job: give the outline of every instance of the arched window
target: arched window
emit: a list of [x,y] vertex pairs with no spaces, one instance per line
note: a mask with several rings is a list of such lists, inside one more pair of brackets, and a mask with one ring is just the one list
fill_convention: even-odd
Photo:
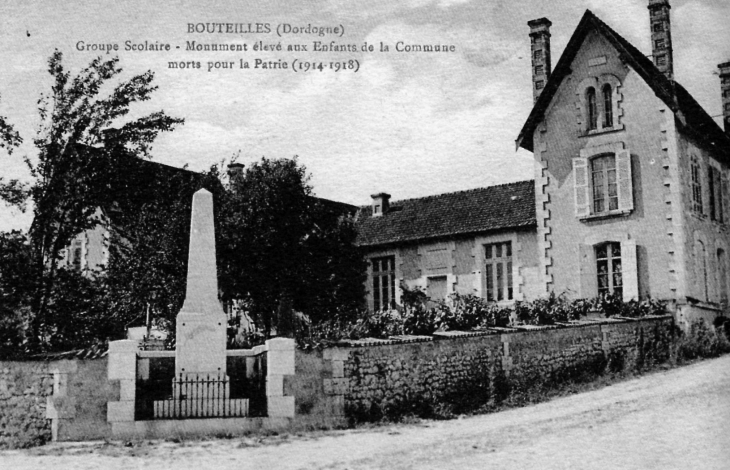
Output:
[[595,88],[589,87],[586,93],[586,99],[588,110],[588,129],[593,130],[597,129],[597,119],[598,115],[597,111],[596,94]]
[[604,114],[604,119],[603,128],[613,127],[612,90],[611,85],[607,84],[603,87]]

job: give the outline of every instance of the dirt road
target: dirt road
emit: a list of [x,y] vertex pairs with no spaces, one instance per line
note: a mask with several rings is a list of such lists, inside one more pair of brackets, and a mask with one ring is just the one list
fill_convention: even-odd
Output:
[[174,443],[169,442],[139,443],[132,448],[117,444],[90,443],[55,445],[24,451],[0,452],[0,469],[173,469],[177,470],[232,469],[372,469],[379,468],[418,469],[472,469],[503,468],[568,469],[730,469],[730,355],[721,358],[649,375],[594,391],[557,399],[544,404],[492,414],[447,421],[424,421],[417,424],[399,425],[297,436],[280,436],[263,439],[237,439]]

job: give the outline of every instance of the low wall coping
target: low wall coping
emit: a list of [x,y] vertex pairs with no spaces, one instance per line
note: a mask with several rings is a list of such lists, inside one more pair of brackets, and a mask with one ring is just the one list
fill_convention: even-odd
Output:
[[449,331],[435,332],[433,335],[434,339],[441,340],[446,339],[463,338],[485,336],[492,336],[496,335],[500,333],[499,331],[491,330],[468,331],[453,330]]
[[141,350],[136,353],[139,358],[160,358],[175,357],[176,351],[145,351]]
[[247,349],[241,349],[237,350],[226,350],[226,356],[237,357],[254,357],[262,354],[266,352],[265,350]]

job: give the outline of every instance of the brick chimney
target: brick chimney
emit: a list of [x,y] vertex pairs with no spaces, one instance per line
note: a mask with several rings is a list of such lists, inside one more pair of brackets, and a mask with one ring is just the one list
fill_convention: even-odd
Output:
[[723,118],[723,124],[725,132],[730,137],[730,62],[726,62],[718,65],[720,72],[722,104]]
[[389,200],[392,195],[385,193],[372,194],[372,216],[377,217],[381,216],[387,212],[389,208]]
[[231,181],[234,181],[242,176],[243,174],[244,165],[240,163],[230,163],[227,168],[227,173]]
[[671,35],[670,8],[669,0],[649,0],[648,7],[650,14],[650,21],[653,63],[669,80],[674,80],[673,69],[673,52]]
[[530,28],[531,52],[532,76],[534,102],[536,102],[541,93],[548,81],[551,71],[550,39],[551,35],[549,29],[552,24],[547,18],[541,18],[532,20],[527,23]]

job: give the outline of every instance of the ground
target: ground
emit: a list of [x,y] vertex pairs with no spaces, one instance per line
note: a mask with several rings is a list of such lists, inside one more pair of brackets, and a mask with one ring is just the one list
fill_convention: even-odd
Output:
[[646,375],[597,390],[555,399],[547,403],[490,414],[445,421],[429,421],[309,434],[185,442],[88,443],[56,444],[29,450],[0,452],[0,467],[4,469],[102,469],[173,468],[177,470],[236,469],[432,469],[538,468],[543,469],[730,469],[730,355]]

